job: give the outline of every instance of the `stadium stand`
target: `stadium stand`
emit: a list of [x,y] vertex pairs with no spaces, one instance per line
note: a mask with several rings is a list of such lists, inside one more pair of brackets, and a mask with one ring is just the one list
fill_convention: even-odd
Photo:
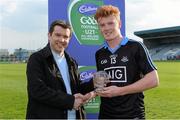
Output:
[[134,32],[135,35],[142,38],[143,39],[143,43],[146,45],[149,50],[151,56],[153,60],[180,60],[180,26],[174,26],[176,27],[171,27],[156,29],[149,30],[139,31]]

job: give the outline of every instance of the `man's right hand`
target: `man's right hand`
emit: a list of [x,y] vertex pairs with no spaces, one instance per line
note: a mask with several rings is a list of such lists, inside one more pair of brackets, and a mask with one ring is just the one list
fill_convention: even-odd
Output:
[[95,92],[89,92],[91,93],[87,93],[86,95],[79,94],[81,93],[74,94],[75,99],[73,108],[77,110],[79,107],[86,103],[91,99],[96,96],[94,93]]
[[78,109],[82,104],[83,106],[83,101],[84,103],[83,99],[83,95],[79,93],[75,94],[74,95],[75,99],[73,108],[77,110],[78,110]]

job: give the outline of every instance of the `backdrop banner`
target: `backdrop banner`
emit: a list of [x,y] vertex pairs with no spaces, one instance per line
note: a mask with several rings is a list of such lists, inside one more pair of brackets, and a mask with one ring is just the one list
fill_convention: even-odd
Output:
[[[100,31],[98,29],[97,23],[95,19],[94,20],[94,15],[98,7],[102,5],[113,5],[119,8],[121,12],[121,17],[122,23],[121,32],[124,37],[125,35],[125,0],[48,0],[48,22],[49,24],[53,21],[57,19],[61,19],[69,21],[73,29],[73,35],[68,48],[67,47],[67,52],[78,62],[80,74],[80,77],[83,82],[89,81],[92,77],[93,73],[96,71],[95,62],[95,52],[100,48],[104,41],[103,37],[100,35]],[[91,100],[85,107],[87,115],[86,115],[88,119],[96,119],[98,115],[99,109],[99,97],[95,97],[97,98]]]

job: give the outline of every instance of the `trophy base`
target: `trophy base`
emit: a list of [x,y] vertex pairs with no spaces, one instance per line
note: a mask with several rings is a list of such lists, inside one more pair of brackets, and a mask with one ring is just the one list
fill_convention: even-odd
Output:
[[97,93],[103,92],[104,91],[103,88],[96,88],[95,91]]

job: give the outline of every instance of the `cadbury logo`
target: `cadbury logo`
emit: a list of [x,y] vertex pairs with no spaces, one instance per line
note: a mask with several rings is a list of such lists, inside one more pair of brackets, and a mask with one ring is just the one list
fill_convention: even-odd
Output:
[[91,79],[93,76],[93,72],[82,72],[80,75],[80,79],[83,81],[84,80]]
[[81,5],[79,8],[79,11],[81,14],[85,14],[90,15],[95,13],[98,7],[98,6],[91,4],[83,4],[85,5]]

